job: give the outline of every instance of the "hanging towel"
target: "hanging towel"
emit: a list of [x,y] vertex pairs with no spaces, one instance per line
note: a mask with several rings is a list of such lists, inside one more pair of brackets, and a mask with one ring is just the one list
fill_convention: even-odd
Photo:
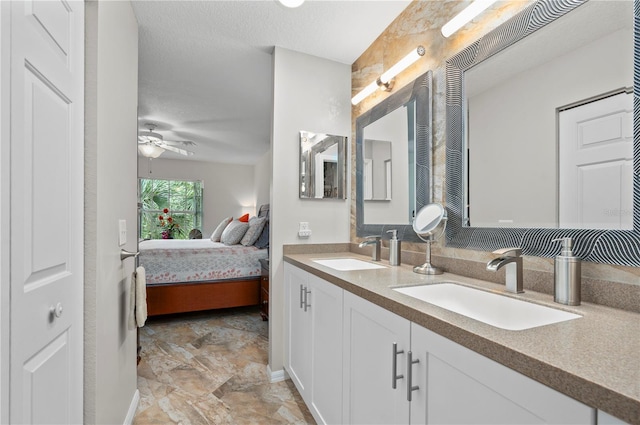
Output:
[[143,327],[147,318],[146,291],[146,284],[145,269],[142,267],[138,267],[135,272],[132,273],[131,281],[130,300],[130,306],[128,327],[131,331],[137,327]]
[[130,299],[129,310],[128,329],[131,330],[136,329],[135,307],[136,301],[136,272],[134,271],[131,276]]
[[136,272],[136,304],[135,308],[136,316],[136,321],[137,327],[143,327],[147,318],[146,286],[146,278],[145,271],[144,267],[137,267]]

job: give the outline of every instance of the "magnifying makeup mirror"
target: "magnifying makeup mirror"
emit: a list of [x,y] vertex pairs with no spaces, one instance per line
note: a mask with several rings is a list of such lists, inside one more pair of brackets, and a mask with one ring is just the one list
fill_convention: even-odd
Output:
[[[431,244],[441,238],[444,233],[446,227],[447,215],[446,211],[442,205],[437,203],[431,203],[420,209],[414,218],[413,223],[413,229],[421,240],[427,243],[426,254],[426,262],[422,265],[414,267],[413,272],[428,275],[435,275],[442,274],[443,270],[437,268],[431,265]],[[434,232],[442,222],[443,223],[441,233],[436,237],[434,237]]]

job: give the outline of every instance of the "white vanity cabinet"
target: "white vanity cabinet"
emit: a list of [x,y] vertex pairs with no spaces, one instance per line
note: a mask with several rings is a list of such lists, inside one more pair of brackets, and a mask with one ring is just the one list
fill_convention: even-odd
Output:
[[497,424],[531,423],[596,424],[596,409],[590,407],[364,299],[285,262],[287,345],[288,358],[285,367],[318,423],[371,424],[444,424],[450,423]]
[[285,262],[284,271],[286,289],[287,321],[287,358],[286,369],[317,422],[331,424],[342,423],[342,319],[343,289]]
[[420,360],[413,367],[414,384],[420,388],[412,393],[411,414],[411,424],[469,423],[480,424],[550,423],[559,424],[595,424],[595,410],[563,394],[420,326],[412,323],[411,332],[413,357]]
[[405,424],[409,422],[409,403],[406,397],[406,354],[410,347],[410,322],[403,318],[346,291],[344,295],[343,333],[344,385],[343,424]]

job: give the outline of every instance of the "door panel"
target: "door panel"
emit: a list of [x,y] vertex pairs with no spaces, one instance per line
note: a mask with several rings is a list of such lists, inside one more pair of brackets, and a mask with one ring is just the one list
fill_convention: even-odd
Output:
[[23,409],[24,413],[23,422],[28,423],[43,424],[47,423],[56,424],[62,424],[69,423],[70,418],[68,410],[70,403],[70,392],[64,387],[52,392],[51,384],[66,382],[70,372],[68,334],[64,333],[43,349],[32,358],[26,361],[23,372],[23,387],[25,392],[31,396],[25,398]]
[[633,140],[632,123],[633,107],[631,94],[623,93],[559,112],[559,220],[561,228],[586,228],[631,230],[633,226],[632,204],[633,200]]
[[308,299],[308,310],[307,314],[311,316],[312,351],[311,374],[312,389],[311,400],[311,410],[317,414],[320,423],[331,424],[342,423],[342,306],[342,289],[315,276],[310,276],[311,292]]
[[10,370],[10,422],[15,423],[82,423],[83,218],[84,82],[84,3],[55,1],[37,2],[11,2],[11,72],[10,145],[11,229],[10,252],[11,281]]
[[[410,346],[410,325],[409,321],[365,300],[345,291],[344,296],[344,355],[343,359],[344,405],[343,421],[347,424],[384,424],[409,423],[409,403],[406,396],[406,356]],[[397,349],[404,352],[397,355],[397,375],[404,375],[396,381],[396,389],[392,388],[393,343],[397,343]]]

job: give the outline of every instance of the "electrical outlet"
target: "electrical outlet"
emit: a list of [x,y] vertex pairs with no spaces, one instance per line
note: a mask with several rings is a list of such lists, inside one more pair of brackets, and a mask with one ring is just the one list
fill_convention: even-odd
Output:
[[311,230],[308,222],[300,222],[299,225],[299,229],[298,236],[302,238],[306,238],[310,236],[311,234]]
[[122,246],[126,244],[127,238],[127,231],[126,220],[121,219],[120,221],[119,219],[119,246]]

